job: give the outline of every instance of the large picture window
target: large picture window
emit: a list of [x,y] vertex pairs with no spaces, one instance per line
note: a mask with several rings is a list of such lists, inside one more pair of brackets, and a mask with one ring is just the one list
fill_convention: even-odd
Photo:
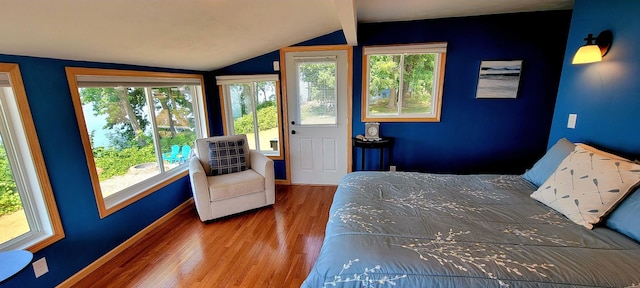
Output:
[[195,139],[208,136],[201,75],[76,68],[67,68],[67,74],[79,124],[92,177],[94,189],[101,217],[104,217],[165,185],[174,179],[185,175]]
[[404,45],[363,47],[363,70],[362,121],[391,122],[440,122],[440,113],[446,53],[446,43],[429,44]]
[[221,102],[225,124],[224,129],[227,135],[247,134],[250,149],[256,150],[273,159],[282,159],[281,147],[282,143],[282,138],[280,126],[280,96],[278,75],[243,75],[239,76],[219,76],[215,78],[220,88]]
[[17,64],[8,64],[0,63],[0,232],[0,251],[19,249],[28,249],[33,252],[37,251],[63,238],[64,234],[38,140],[28,104],[19,69]]

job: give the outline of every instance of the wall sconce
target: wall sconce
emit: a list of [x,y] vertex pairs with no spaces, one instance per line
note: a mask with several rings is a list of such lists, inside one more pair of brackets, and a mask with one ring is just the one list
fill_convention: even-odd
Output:
[[612,41],[612,32],[609,30],[605,30],[600,33],[595,39],[592,34],[588,34],[588,37],[584,39],[587,43],[579,48],[575,55],[573,59],[572,64],[581,64],[597,62],[601,61],[603,56],[607,54],[610,48]]

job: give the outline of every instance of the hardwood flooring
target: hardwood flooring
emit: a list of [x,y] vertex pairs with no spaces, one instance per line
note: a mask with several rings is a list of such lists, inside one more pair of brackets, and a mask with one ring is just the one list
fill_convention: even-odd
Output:
[[330,206],[337,186],[277,186],[276,203],[272,206],[254,210],[206,223],[200,221],[193,207],[182,211],[77,283],[72,287],[299,287],[311,269],[319,253],[323,240]]

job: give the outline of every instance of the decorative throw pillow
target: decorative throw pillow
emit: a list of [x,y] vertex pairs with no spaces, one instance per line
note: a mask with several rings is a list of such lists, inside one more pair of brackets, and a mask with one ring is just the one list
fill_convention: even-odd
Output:
[[636,188],[627,198],[622,201],[618,207],[614,209],[606,222],[606,226],[619,232],[639,242],[640,242],[640,226],[638,223],[640,220],[640,188]]
[[525,172],[522,177],[538,187],[542,185],[554,172],[558,166],[574,149],[576,145],[565,138],[561,138],[548,150],[544,156],[533,165],[533,167]]
[[209,142],[209,155],[210,175],[214,176],[233,173],[247,170],[246,163],[246,157],[244,149],[244,139],[233,141],[225,141]]
[[601,153],[586,150],[580,146],[576,146],[573,152],[563,160],[552,175],[533,193],[531,197],[560,212],[574,222],[591,229],[609,212],[640,182],[640,166],[628,161],[610,158]]
[[620,156],[606,152],[592,146],[582,143],[576,143],[575,145],[580,147],[588,151],[597,153],[610,158],[618,160],[623,160],[631,162],[634,162],[630,160]]

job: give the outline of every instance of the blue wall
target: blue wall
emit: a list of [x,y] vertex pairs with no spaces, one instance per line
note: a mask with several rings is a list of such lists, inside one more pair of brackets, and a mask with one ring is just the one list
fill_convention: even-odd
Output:
[[[640,1],[632,0],[601,1],[596,0],[576,0],[568,38],[562,75],[558,92],[556,107],[548,145],[553,145],[559,138],[566,137],[573,142],[584,142],[635,159],[640,158],[640,135],[638,128],[638,117],[640,110],[640,53],[640,17]],[[602,62],[572,66],[571,60],[578,48],[586,42],[582,40],[590,33],[596,35],[607,28],[613,32],[613,42],[611,49]],[[569,112],[578,114],[576,129],[566,128]]]
[[[448,42],[448,51],[445,76],[441,123],[381,123],[381,135],[396,139],[393,153],[394,163],[399,170],[447,173],[521,173],[545,152],[551,123],[564,54],[571,15],[571,10],[401,22],[359,24],[358,29],[358,46],[354,47],[353,62],[353,135],[364,134],[364,125],[361,121],[362,46],[375,45],[433,42]],[[517,99],[474,99],[481,60],[523,60],[519,95]],[[280,59],[276,51],[215,71],[214,75],[273,73],[272,62]],[[343,34],[339,31],[297,45],[345,44]],[[377,155],[366,156],[369,164],[378,163]],[[542,27],[530,23],[544,23]],[[284,170],[283,163],[278,163],[280,168]]]
[[[394,161],[399,170],[423,171],[441,173],[521,173],[545,152],[562,64],[571,13],[567,11],[528,13],[406,22],[366,24],[358,26],[360,46],[403,43],[438,42],[444,41],[448,43],[442,106],[441,123],[381,123],[381,135],[395,137]],[[474,99],[481,60],[523,60],[519,90],[517,99]],[[361,116],[361,46],[354,50],[354,134],[363,133],[363,124],[358,121]],[[546,28],[531,23],[543,23]]]
[[65,234],[65,238],[34,254],[34,261],[46,256],[50,272],[36,279],[31,265],[13,278],[3,283],[0,287],[53,287],[65,280],[158,219],[191,197],[188,176],[183,178],[105,218],[100,220],[94,195],[65,71],[66,66],[171,72],[203,73],[199,72],[139,67],[134,66],[70,61],[40,58],[0,55],[0,62],[19,64],[35,126]]

